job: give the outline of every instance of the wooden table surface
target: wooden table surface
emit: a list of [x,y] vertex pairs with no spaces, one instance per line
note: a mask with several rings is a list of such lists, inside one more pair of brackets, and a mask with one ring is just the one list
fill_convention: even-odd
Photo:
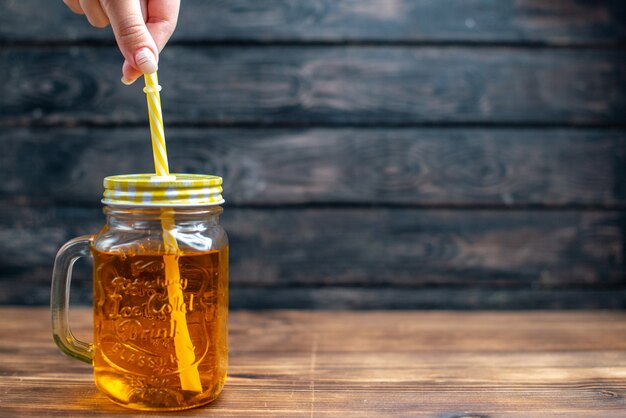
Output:
[[[503,416],[626,417],[626,312],[425,312],[267,311],[263,312],[231,312],[230,366],[227,384],[220,398],[209,406],[181,413],[187,416],[273,417],[278,416],[374,417],[393,416],[466,417],[492,417]],[[103,416],[134,413],[110,402],[94,387],[90,367],[62,355],[53,344],[49,327],[49,311],[44,308],[0,308],[0,416]],[[88,340],[91,329],[90,309],[73,309],[72,320],[77,335]]]

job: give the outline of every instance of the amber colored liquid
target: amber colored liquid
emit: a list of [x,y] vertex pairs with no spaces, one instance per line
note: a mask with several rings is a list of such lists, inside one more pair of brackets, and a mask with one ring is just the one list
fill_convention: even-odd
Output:
[[[169,295],[166,280],[164,256],[156,254],[123,254],[94,251],[94,374],[97,387],[118,404],[137,409],[150,410],[177,410],[190,408],[211,402],[218,396],[226,380],[228,348],[227,338],[228,294],[228,249],[183,254],[178,255],[179,284],[183,297],[181,302],[171,297],[172,290],[170,282]],[[201,391],[183,389],[180,366],[184,361],[177,357],[175,344],[181,340],[173,337],[177,333],[170,313],[176,309],[185,311],[188,340],[192,345],[187,347],[187,360],[192,357],[195,377],[200,379]]]

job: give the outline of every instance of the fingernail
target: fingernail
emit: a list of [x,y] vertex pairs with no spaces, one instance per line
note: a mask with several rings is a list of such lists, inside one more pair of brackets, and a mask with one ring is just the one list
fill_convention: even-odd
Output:
[[141,48],[135,55],[135,61],[139,69],[145,74],[150,74],[156,72],[158,67],[154,54],[147,48]]
[[129,80],[124,77],[122,77],[121,80],[122,83],[126,85],[130,85],[134,83],[134,81],[137,81],[135,80]]

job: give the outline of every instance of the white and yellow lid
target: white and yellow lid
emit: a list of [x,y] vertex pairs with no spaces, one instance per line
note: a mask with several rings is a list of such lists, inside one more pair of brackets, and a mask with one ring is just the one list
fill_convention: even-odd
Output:
[[125,206],[175,207],[194,206],[212,206],[224,203],[222,196],[222,178],[218,176],[195,174],[172,174],[168,176],[157,176],[153,174],[128,174],[105,177],[103,183],[105,189],[102,201],[105,205]]

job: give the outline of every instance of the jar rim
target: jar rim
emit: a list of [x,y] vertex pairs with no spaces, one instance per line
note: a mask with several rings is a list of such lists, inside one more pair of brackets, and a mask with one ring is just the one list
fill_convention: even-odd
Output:
[[205,215],[208,213],[223,213],[223,208],[219,205],[191,206],[165,207],[145,206],[112,205],[105,205],[103,211],[105,215],[119,216],[123,216],[127,215],[132,216],[139,216],[144,215],[161,217],[163,213],[162,209],[168,210],[170,215],[178,216],[179,215],[184,216]]

